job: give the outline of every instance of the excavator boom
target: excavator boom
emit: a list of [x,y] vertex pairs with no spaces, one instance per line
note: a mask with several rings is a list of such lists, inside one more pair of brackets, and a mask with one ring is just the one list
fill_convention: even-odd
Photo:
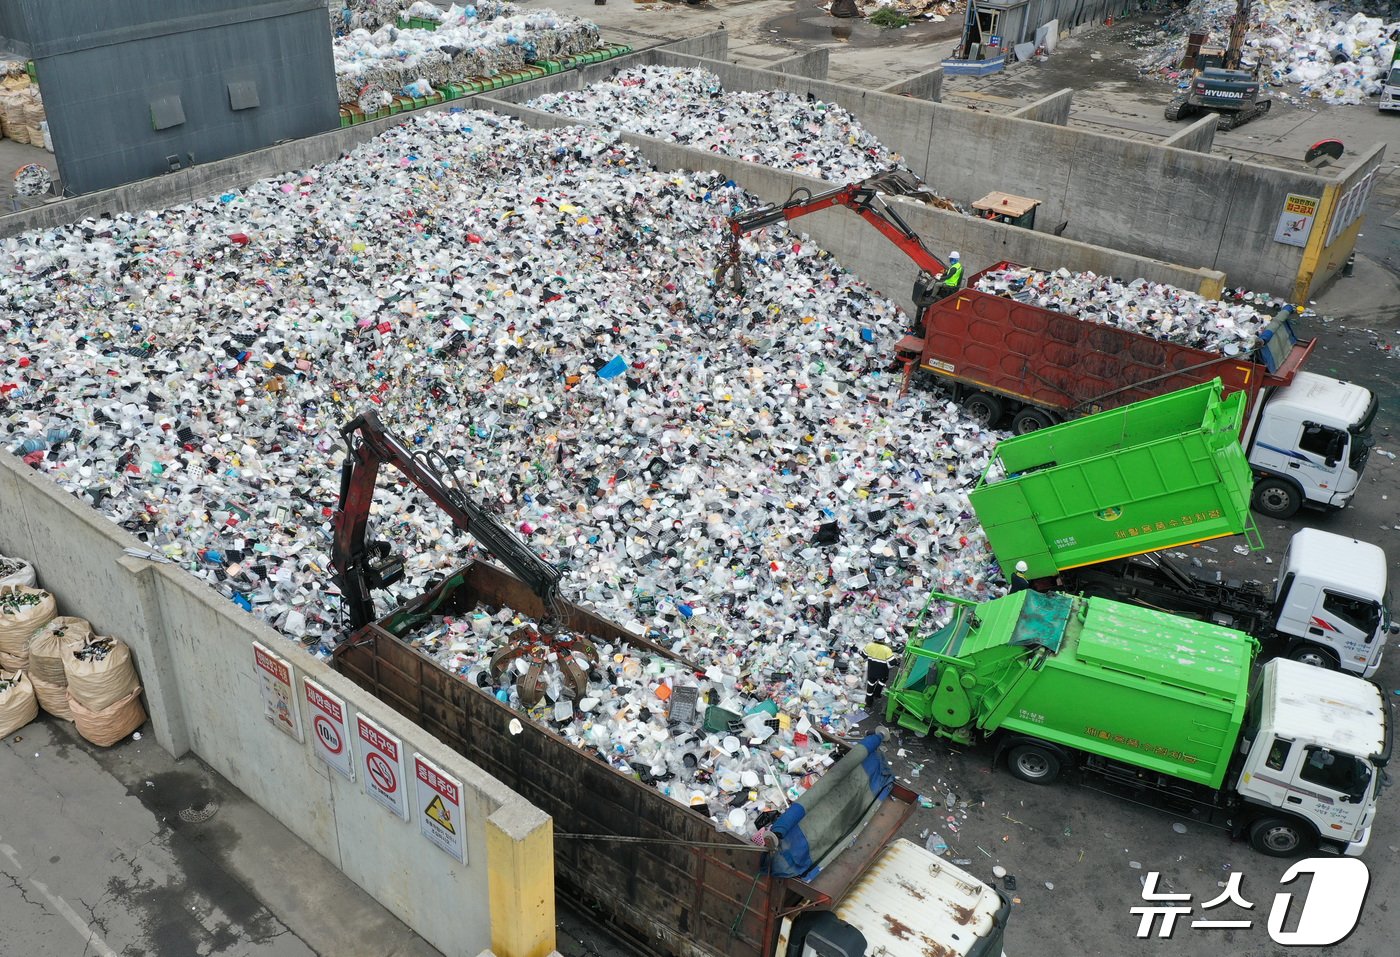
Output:
[[458,486],[451,465],[435,450],[413,450],[385,429],[374,412],[364,412],[341,429],[348,451],[343,463],[339,503],[333,518],[332,565],[353,630],[374,621],[373,590],[392,585],[404,576],[403,562],[391,554],[387,543],[367,540],[368,521],[380,466],[391,464],[444,511],[458,530],[473,535],[481,546],[540,597],[545,613],[538,627],[522,625],[492,654],[487,673],[494,682],[504,682],[512,672],[520,702],[528,708],[537,705],[548,692],[547,668],[557,670],[561,682],[555,693],[579,701],[588,687],[588,670],[598,664],[597,650],[584,636],[561,633],[557,602],[561,572],[539,556],[517,535]]
[[365,412],[348,422],[340,431],[347,444],[347,455],[342,466],[340,500],[334,516],[332,562],[352,628],[359,628],[375,619],[371,590],[388,586],[402,576],[402,563],[389,555],[386,543],[367,541],[367,525],[379,470],[384,463],[393,466],[443,510],[458,530],[473,535],[482,547],[539,595],[546,609],[554,608],[561,572],[534,553],[525,542],[458,486],[450,467],[437,451],[410,450],[401,440],[385,429],[374,412]]
[[859,215],[889,239],[924,272],[937,277],[946,271],[946,265],[936,257],[892,207],[878,200],[885,194],[927,199],[937,197],[906,170],[892,169],[857,182],[817,194],[800,187],[783,204],[763,206],[733,215],[728,222],[730,234],[724,259],[716,271],[716,282],[723,284],[727,275],[735,293],[743,293],[739,246],[740,238],[752,231],[838,206],[846,207]]

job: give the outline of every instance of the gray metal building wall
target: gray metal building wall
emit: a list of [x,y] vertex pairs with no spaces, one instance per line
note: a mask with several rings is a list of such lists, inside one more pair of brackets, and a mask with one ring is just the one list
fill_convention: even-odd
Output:
[[230,156],[338,127],[339,114],[325,0],[62,0],[9,0],[0,23],[27,42],[35,62],[60,172],[68,194],[89,192],[168,172],[174,156],[182,167]]

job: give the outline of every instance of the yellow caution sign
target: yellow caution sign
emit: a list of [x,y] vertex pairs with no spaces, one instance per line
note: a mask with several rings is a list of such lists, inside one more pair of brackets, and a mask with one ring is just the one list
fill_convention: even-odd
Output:
[[450,813],[440,795],[434,797],[424,812],[426,815],[450,833],[455,834],[455,828],[452,822]]

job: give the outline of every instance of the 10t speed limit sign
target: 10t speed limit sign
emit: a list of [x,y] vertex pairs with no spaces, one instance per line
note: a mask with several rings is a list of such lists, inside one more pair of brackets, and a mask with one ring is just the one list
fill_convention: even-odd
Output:
[[309,677],[304,677],[304,689],[311,716],[311,737],[314,753],[329,766],[348,780],[354,780],[354,766],[346,711],[343,700],[329,692]]

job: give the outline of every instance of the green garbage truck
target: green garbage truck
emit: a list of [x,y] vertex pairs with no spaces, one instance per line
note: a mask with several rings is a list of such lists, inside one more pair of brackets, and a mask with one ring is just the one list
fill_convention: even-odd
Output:
[[1257,643],[1247,634],[1213,624],[1104,599],[1024,591],[979,604],[935,592],[926,608],[952,606],[947,622],[911,640],[886,699],[886,721],[969,745],[991,741],[1013,775],[1031,783],[1048,784],[1067,769],[1077,769],[1085,782],[1205,823],[1228,828],[1262,853],[1283,857],[1319,849],[1357,856],[1370,840],[1378,795],[1391,750],[1393,724],[1383,691],[1369,681],[1283,659],[1256,665]]
[[1243,391],[1223,398],[1221,380],[1217,380],[1002,441],[969,498],[1001,567],[1008,577],[1021,561],[1037,586],[1100,596],[1197,617],[1250,633],[1269,654],[1370,677],[1380,665],[1386,634],[1393,630],[1388,605],[1386,557],[1377,545],[1307,528],[1294,535],[1273,588],[1226,579],[1219,573],[1176,562],[1159,551],[1242,533],[1253,546],[1259,541],[1249,508],[1252,472],[1237,437],[1245,407]]

